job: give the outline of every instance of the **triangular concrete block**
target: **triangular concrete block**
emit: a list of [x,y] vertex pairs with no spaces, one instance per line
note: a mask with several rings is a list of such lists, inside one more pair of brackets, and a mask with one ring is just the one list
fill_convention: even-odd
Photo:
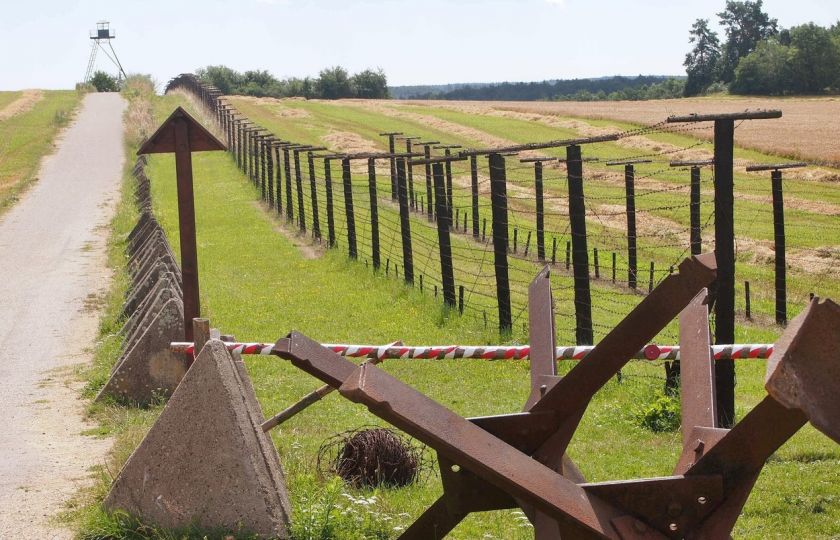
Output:
[[147,404],[158,396],[168,396],[174,391],[186,371],[186,363],[184,355],[172,353],[170,349],[170,342],[184,340],[183,305],[178,299],[170,299],[163,305],[158,313],[113,371],[111,377],[96,398],[97,402],[109,396],[120,401],[143,405]]
[[165,277],[169,277],[175,283],[179,283],[178,276],[170,271],[162,261],[158,260],[159,261],[146,272],[143,279],[139,281],[137,285],[132,288],[124,304],[120,316],[124,318],[130,317],[143,303],[147,298],[149,294],[155,287],[159,280]]
[[169,299],[165,293],[162,297],[159,293],[166,289],[171,293],[171,297],[182,299],[181,292],[179,288],[173,283],[173,278],[169,275],[165,274],[158,279],[155,285],[141,302],[136,309],[125,321],[118,333],[122,336],[129,336],[148,312],[160,308],[152,305],[160,299],[164,301]]
[[125,352],[129,351],[144,332],[150,325],[167,301],[174,298],[182,302],[182,299],[176,291],[169,286],[172,281],[167,278],[159,282],[164,285],[156,288],[156,295],[144,303],[132,316],[126,323],[125,332],[122,334],[124,338],[121,349]]
[[260,426],[263,419],[253,388],[241,362],[234,360],[220,340],[209,340],[147,435],[123,467],[104,503],[108,510],[121,509],[153,525],[169,528],[185,527],[193,524],[201,527],[248,531],[268,537],[288,538],[290,507],[284,477],[276,449]]
[[126,238],[129,250],[135,245],[139,238],[144,238],[155,225],[155,221],[152,215],[144,212],[140,216],[136,224],[128,234]]

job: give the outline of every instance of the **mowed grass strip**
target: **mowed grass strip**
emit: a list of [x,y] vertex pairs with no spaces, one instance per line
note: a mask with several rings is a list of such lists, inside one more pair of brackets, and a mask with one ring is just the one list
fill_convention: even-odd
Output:
[[0,111],[2,111],[5,107],[19,98],[20,98],[23,93],[22,91],[0,91]]
[[[275,219],[260,207],[258,195],[225,154],[194,154],[199,259],[204,314],[221,330],[244,340],[273,340],[294,328],[321,340],[383,343],[400,338],[411,344],[492,342],[496,338],[470,319],[449,315],[432,299],[394,281],[375,276],[362,262],[348,262],[343,251],[329,252],[319,259],[304,259],[290,240],[277,231]],[[785,537],[831,537],[840,534],[838,499],[840,454],[834,444],[808,426],[771,459],[738,526],[738,538],[765,538],[782,532]],[[669,474],[679,452],[678,434],[653,434],[637,426],[636,412],[660,392],[661,376],[648,365],[635,362],[628,367],[628,383],[611,382],[594,399],[569,452],[592,481]],[[434,361],[388,361],[384,368],[462,415],[480,415],[519,411],[528,390],[528,362]],[[366,411],[334,394],[272,432],[289,479],[296,519],[304,519],[329,484],[315,473],[316,449],[330,435],[366,424],[381,424]],[[265,414],[273,414],[321,384],[276,358],[248,357],[246,361]],[[410,489],[376,491],[377,507],[402,526],[418,515],[442,490],[434,474]],[[155,156],[147,170],[152,180],[155,211],[178,252],[177,215],[173,160],[168,156]],[[529,538],[531,534],[512,511],[501,511],[472,516],[453,533],[451,538]],[[763,362],[739,363],[738,411],[741,416],[762,397]],[[162,100],[157,107],[161,115],[170,112],[172,101]],[[347,490],[348,494],[369,496],[373,493]],[[561,371],[570,370],[572,363],[562,362]],[[347,537],[337,530],[335,538]]]
[[41,159],[54,150],[54,140],[59,130],[69,122],[81,99],[81,95],[75,91],[66,90],[47,90],[43,92],[43,99],[37,102],[32,109],[13,116],[0,123],[0,212],[14,203],[21,191],[35,179]]

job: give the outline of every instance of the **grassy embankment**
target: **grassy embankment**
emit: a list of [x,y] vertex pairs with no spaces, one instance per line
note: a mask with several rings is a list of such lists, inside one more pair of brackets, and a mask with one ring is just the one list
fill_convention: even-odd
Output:
[[[257,193],[224,154],[195,154],[195,167],[199,253],[202,281],[202,304],[214,325],[242,339],[273,339],[294,328],[321,340],[381,343],[401,338],[408,343],[489,343],[498,339],[474,318],[448,315],[433,298],[373,273],[361,263],[348,262],[343,251],[330,251],[317,259],[307,259],[278,228],[276,218],[259,205]],[[357,538],[405,525],[440,493],[440,481],[434,474],[410,489],[377,491],[374,516],[339,494],[370,497],[371,492],[355,492],[316,476],[315,459],[318,447],[329,435],[366,424],[380,424],[371,414],[333,395],[272,433],[286,471],[294,507],[297,538],[325,538],[324,526],[337,525],[333,538]],[[808,426],[769,461],[735,533],[741,538],[794,537],[832,537],[840,533],[838,447]],[[659,384],[622,384],[612,381],[596,396],[569,451],[592,481],[669,474],[680,448],[677,434],[654,434],[639,427],[636,413],[659,393]],[[395,361],[384,364],[387,370],[463,415],[480,415],[520,410],[528,388],[527,362],[431,361]],[[108,488],[108,483],[160,411],[97,406],[92,411],[106,433],[116,436],[115,450],[95,489],[79,501],[80,530],[83,537],[178,537],[171,533],[141,527],[129,519],[106,517],[98,505]],[[263,411],[271,415],[318,385],[317,381],[277,359],[251,357],[246,359]],[[155,210],[177,253],[178,243],[173,159],[155,155],[150,164]],[[473,515],[453,533],[452,538],[528,538],[531,534],[514,513],[507,511]],[[103,382],[118,350],[112,334],[125,280],[119,280],[109,303],[94,371],[89,373],[91,394]],[[741,416],[762,397],[763,362],[738,365],[738,411]],[[115,220],[112,262],[118,269],[123,261],[122,246],[135,217],[130,197],[125,197]],[[324,505],[331,502],[352,507],[351,516],[365,516],[369,524],[360,530],[334,512],[328,515]],[[160,122],[179,100],[169,97],[155,100],[155,120]],[[322,127],[302,127],[295,139],[308,142],[304,131],[317,138]],[[637,364],[628,367],[629,374],[643,375],[648,368]],[[132,183],[126,175],[124,194],[131,195]],[[300,104],[306,108],[329,107],[321,104]],[[386,121],[373,129],[391,130]]]
[[[55,138],[61,128],[69,122],[82,96],[78,92],[69,90],[43,91],[43,98],[36,102],[32,108],[21,112],[0,121],[0,213],[12,205],[20,196],[24,189],[34,181],[42,158],[53,151]],[[23,92],[0,92],[0,110],[21,97]]]

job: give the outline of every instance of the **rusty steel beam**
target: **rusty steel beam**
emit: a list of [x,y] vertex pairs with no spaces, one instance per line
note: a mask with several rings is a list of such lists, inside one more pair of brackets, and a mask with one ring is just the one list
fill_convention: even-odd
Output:
[[495,486],[538,507],[556,519],[574,525],[584,537],[619,539],[609,520],[622,513],[597,497],[589,495],[580,487],[474,424],[463,418],[378,368],[366,363],[358,366],[298,333],[293,333],[277,342],[274,354],[288,360],[332,386],[339,385],[339,392],[349,400],[365,405],[371,412],[433,448],[454,462],[480,476]]
[[837,352],[840,348],[840,306],[829,300],[822,302],[815,298],[804,311],[792,321],[775,345],[774,353],[767,365],[766,388],[769,394],[738,423],[715,443],[706,446],[685,472],[685,476],[696,475],[720,474],[724,476],[724,500],[718,507],[695,531],[696,538],[715,538],[727,536],[732,529],[766,460],[808,421],[836,442],[840,443],[840,402],[836,397],[840,391],[840,365]]
[[[409,540],[442,537],[471,512],[520,506],[535,525],[535,536],[540,539],[579,538],[727,538],[767,458],[807,421],[840,443],[840,404],[835,397],[840,391],[840,305],[816,300],[788,326],[768,366],[767,397],[731,430],[715,429],[713,377],[705,286],[715,278],[713,257],[706,255],[685,259],[678,274],[669,276],[593,350],[594,359],[585,370],[580,363],[563,379],[555,377],[553,311],[547,268],[540,272],[529,287],[532,354],[532,394],[523,413],[465,419],[369,363],[358,366],[296,332],[278,341],[272,352],[327,383],[348,399],[367,406],[370,411],[438,451],[444,494],[400,536]],[[591,396],[628,359],[650,332],[657,333],[675,314],[680,314],[684,405],[698,410],[685,412],[684,450],[674,476],[613,482],[586,483],[564,453]]]
[[620,323],[599,342],[587,357],[587,362],[578,364],[534,406],[533,411],[553,410],[560,416],[566,416],[587,405],[592,396],[630,360],[635,351],[644,346],[682,310],[700,290],[714,280],[716,267],[713,254],[704,254],[684,260],[679,266],[679,273],[669,275],[626,316]]
[[717,427],[717,415],[715,393],[714,360],[711,354],[711,339],[707,303],[708,291],[704,288],[679,315],[680,341],[680,364],[682,431],[684,448],[688,448],[691,442],[691,433],[694,427]]

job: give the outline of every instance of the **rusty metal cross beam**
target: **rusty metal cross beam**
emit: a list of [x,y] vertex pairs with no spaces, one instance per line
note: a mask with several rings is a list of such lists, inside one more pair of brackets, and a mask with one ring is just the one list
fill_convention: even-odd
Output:
[[[450,530],[470,511],[523,506],[549,537],[571,533],[577,537],[621,538],[612,522],[637,522],[634,514],[607,502],[621,494],[640,489],[649,490],[647,484],[623,484],[624,488],[594,484],[585,489],[575,483],[581,479],[562,456],[592,395],[620,369],[644,343],[653,338],[715,276],[713,259],[707,256],[688,259],[680,266],[680,272],[665,279],[630,315],[591,352],[592,363],[578,365],[562,380],[553,376],[554,323],[540,329],[535,325],[533,338],[535,370],[532,399],[541,394],[527,412],[466,420],[368,363],[358,366],[296,333],[277,342],[274,353],[333,387],[350,400],[366,405],[373,413],[436,449],[440,455],[446,494],[403,534],[403,538],[428,538]],[[661,490],[659,496],[669,498],[682,494],[679,504],[687,507],[698,490],[713,499],[718,481],[714,478],[692,479],[671,478],[666,481],[682,485],[700,482],[704,488]],[[552,313],[550,294],[533,294],[534,313],[542,312],[537,321]],[[547,292],[548,273],[543,271],[532,286],[536,292]],[[456,495],[465,491],[486,494],[469,502]],[[456,477],[448,463],[462,467]],[[565,468],[574,480],[561,475]]]

